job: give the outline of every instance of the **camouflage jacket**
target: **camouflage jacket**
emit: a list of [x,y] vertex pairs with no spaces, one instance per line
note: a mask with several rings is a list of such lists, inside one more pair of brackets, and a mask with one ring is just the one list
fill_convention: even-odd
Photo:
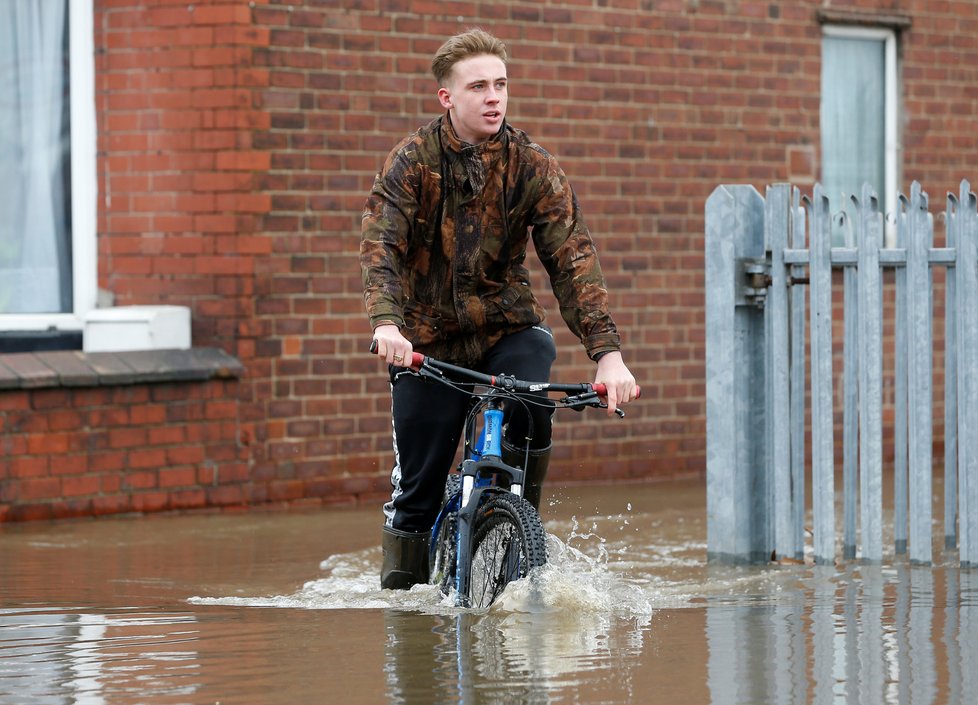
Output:
[[363,214],[360,254],[366,308],[372,327],[383,321],[395,322],[417,351],[458,364],[477,365],[489,348],[503,336],[543,322],[545,312],[532,293],[525,263],[529,237],[549,277],[564,320],[592,357],[620,348],[620,338],[608,309],[607,292],[595,249],[571,187],[555,159],[520,131],[506,124],[496,137],[478,146],[460,142],[446,116],[436,119],[402,141],[393,149],[375,180]]

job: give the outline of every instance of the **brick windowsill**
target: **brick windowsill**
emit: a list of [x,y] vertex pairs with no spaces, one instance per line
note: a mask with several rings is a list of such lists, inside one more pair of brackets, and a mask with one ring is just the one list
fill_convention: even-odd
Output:
[[245,370],[240,361],[217,348],[192,348],[184,350],[158,350],[114,352],[51,351],[47,352],[0,354],[0,391],[63,387],[115,386],[147,383],[239,378]]

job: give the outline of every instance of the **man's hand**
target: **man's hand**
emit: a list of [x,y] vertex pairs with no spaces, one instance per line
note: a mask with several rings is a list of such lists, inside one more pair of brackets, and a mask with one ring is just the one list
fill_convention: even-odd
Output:
[[377,355],[385,359],[388,364],[404,367],[409,367],[412,361],[413,349],[411,342],[402,335],[398,326],[391,324],[381,324],[374,329],[373,338],[377,343]]
[[607,389],[607,396],[608,414],[613,415],[618,405],[626,403],[638,397],[638,389],[635,379],[624,363],[620,352],[614,351],[603,355],[598,362],[594,383],[600,383],[605,385]]

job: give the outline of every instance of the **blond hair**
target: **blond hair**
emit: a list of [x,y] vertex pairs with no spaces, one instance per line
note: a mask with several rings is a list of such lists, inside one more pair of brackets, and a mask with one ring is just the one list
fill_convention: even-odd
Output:
[[444,86],[450,75],[455,64],[463,60],[480,55],[492,55],[497,57],[505,63],[508,59],[505,44],[501,41],[482,29],[475,28],[449,38],[440,48],[432,60],[431,69],[436,80],[440,86]]

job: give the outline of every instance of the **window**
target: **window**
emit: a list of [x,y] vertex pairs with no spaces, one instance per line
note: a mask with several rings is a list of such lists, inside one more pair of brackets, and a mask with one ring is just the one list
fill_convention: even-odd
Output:
[[897,180],[897,94],[896,35],[891,29],[827,25],[823,29],[821,95],[821,123],[822,183],[834,213],[848,207],[848,196],[860,194],[863,182],[869,183],[875,190],[885,211],[892,214],[896,204]]
[[0,331],[81,330],[83,315],[95,305],[97,286],[96,251],[96,137],[94,91],[93,0],[6,0],[0,6],[0,106],[0,248]]

